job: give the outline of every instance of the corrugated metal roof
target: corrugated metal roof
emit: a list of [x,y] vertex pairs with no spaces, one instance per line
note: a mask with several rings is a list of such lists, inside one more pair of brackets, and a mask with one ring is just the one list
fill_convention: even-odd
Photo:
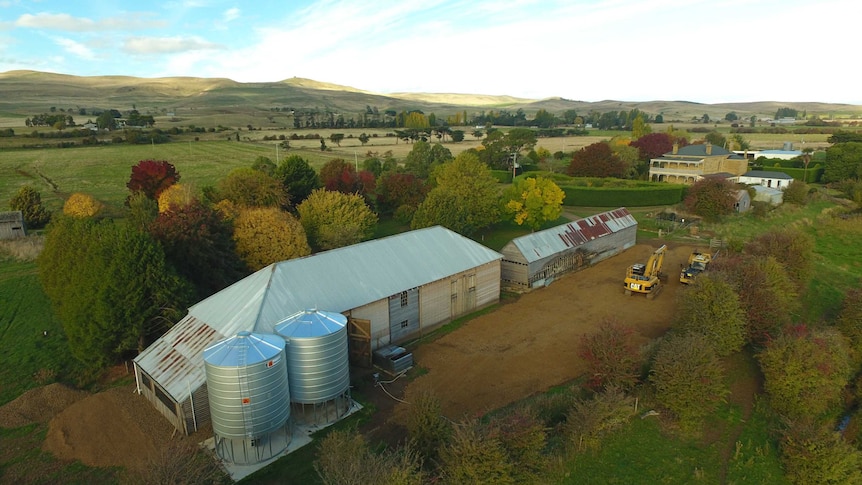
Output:
[[608,235],[629,227],[636,226],[637,222],[626,208],[621,208],[595,215],[541,231],[529,234],[515,239],[510,243],[515,245],[528,262],[534,262],[588,242],[594,239]]
[[772,171],[763,171],[753,170],[755,171],[750,171],[742,175],[745,177],[762,178],[781,179],[788,180],[793,178],[786,173],[782,172]]
[[274,334],[274,326],[288,316],[309,308],[320,308],[340,313],[502,258],[501,254],[441,226],[435,226],[328,251],[305,257],[272,264],[192,306],[187,316],[136,358],[135,362],[180,402],[188,393],[188,387],[194,390],[205,382],[202,351],[212,343],[242,331]]

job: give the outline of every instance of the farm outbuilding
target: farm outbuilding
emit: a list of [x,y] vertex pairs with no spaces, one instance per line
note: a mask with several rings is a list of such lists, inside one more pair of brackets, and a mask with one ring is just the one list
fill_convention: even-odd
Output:
[[14,239],[26,236],[26,231],[22,211],[10,211],[8,212],[0,212],[0,240]]
[[514,289],[525,290],[548,285],[559,275],[577,270],[619,253],[635,245],[636,241],[637,222],[627,209],[619,208],[517,238],[508,243],[502,250],[503,257],[501,268],[503,284]]
[[320,253],[310,256],[272,264],[192,306],[185,317],[134,360],[138,392],[146,397],[180,430],[188,435],[210,419],[202,351],[214,343],[244,331],[269,334],[275,333],[276,325],[298,312],[317,308],[347,316],[350,358],[361,365],[370,365],[373,350],[383,345],[402,342],[427,332],[455,318],[500,301],[500,254],[443,227],[435,226]]

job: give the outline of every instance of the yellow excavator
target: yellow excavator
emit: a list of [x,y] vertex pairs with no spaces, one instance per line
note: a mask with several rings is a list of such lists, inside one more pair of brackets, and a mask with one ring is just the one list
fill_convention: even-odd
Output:
[[687,265],[681,270],[679,282],[683,284],[688,284],[692,283],[695,277],[706,270],[709,265],[717,254],[714,254],[696,251],[690,254]]
[[633,293],[642,293],[646,294],[647,298],[651,299],[658,295],[662,288],[661,278],[664,276],[661,272],[665,254],[667,249],[667,245],[661,245],[650,257],[646,264],[639,263],[632,265],[628,268],[625,280],[625,292],[627,296]]

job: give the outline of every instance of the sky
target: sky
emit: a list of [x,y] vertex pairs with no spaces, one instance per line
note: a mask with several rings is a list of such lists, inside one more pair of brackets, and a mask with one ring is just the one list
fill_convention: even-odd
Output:
[[46,0],[0,0],[0,72],[23,69],[85,76],[120,75],[143,77],[222,77],[241,82],[274,82],[296,77],[343,85],[376,93],[417,92],[504,95],[533,99],[556,97],[585,101],[616,100],[625,101],[680,100],[706,103],[761,101],[862,103],[857,74],[860,68],[854,54],[862,5],[858,0],[377,0],[260,0],[253,2],[206,0],[154,0],[137,2]]

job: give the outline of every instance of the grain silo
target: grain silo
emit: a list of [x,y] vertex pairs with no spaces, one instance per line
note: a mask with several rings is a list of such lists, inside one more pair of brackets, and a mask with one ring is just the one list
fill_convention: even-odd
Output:
[[351,407],[347,323],[347,318],[339,313],[314,310],[304,310],[291,315],[275,326],[275,330],[286,342],[285,352],[287,357],[291,399],[294,407],[293,417],[297,422],[305,421],[309,424],[324,424],[336,421],[348,413]]
[[219,341],[203,351],[207,387],[216,452],[220,458],[235,464],[248,465],[259,463],[276,456],[288,448],[291,437],[289,422],[290,412],[290,400],[285,342],[281,337],[271,334],[260,334],[243,331],[232,337]]

